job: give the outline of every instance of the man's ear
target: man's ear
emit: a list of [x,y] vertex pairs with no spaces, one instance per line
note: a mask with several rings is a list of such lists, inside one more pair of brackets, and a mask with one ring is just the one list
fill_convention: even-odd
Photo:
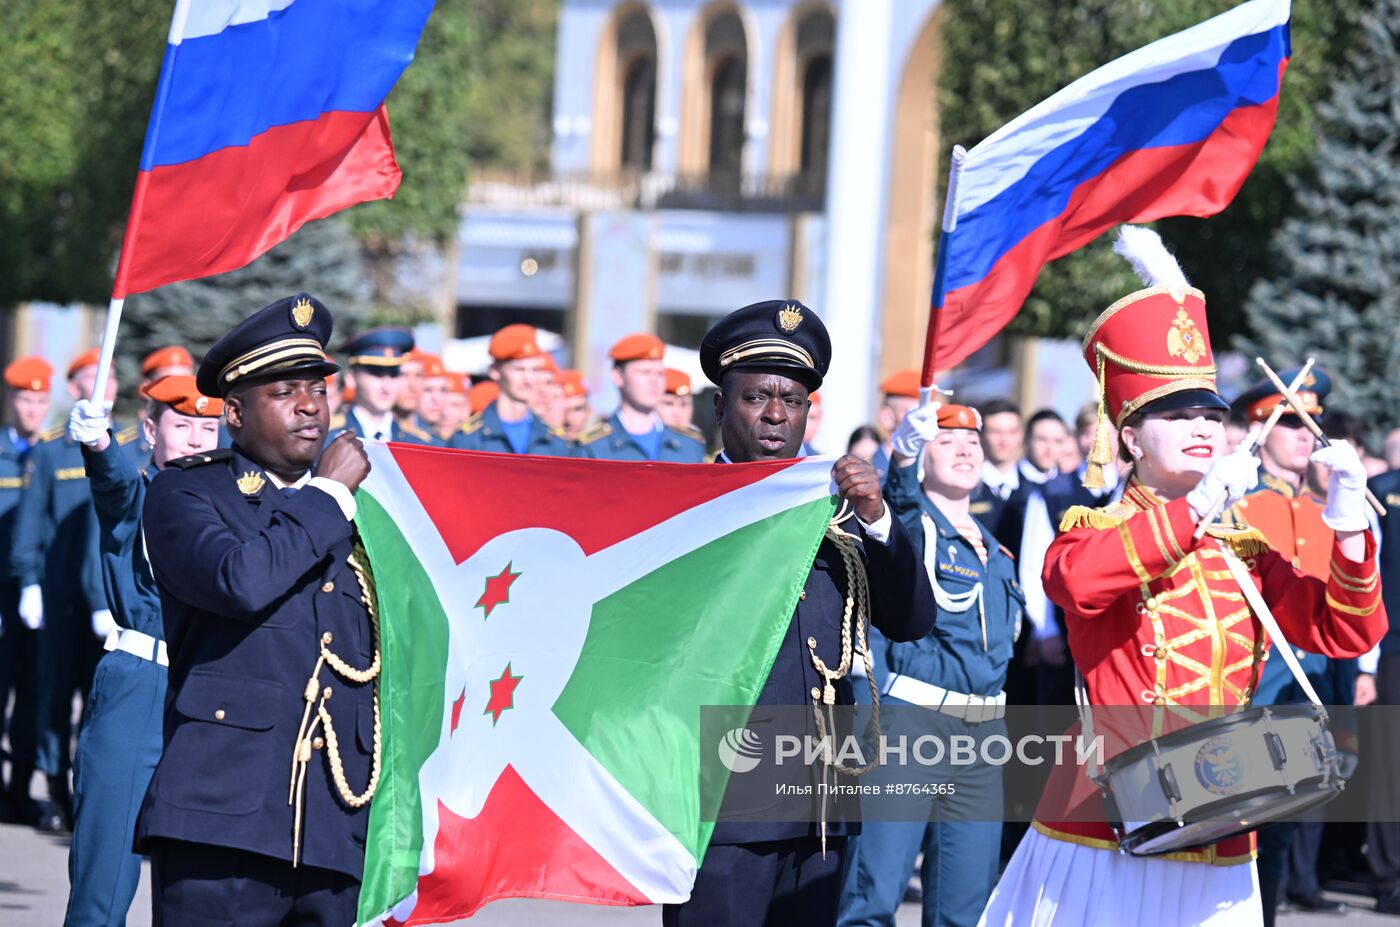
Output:
[[722,423],[725,411],[725,397],[722,389],[716,391],[713,398],[715,422],[717,426]]
[[621,389],[623,385],[623,380],[621,368],[615,364],[610,372],[612,381],[616,388]]
[[231,394],[225,397],[224,404],[225,416],[230,427],[237,428],[241,428],[243,424],[242,419],[242,404],[241,397]]

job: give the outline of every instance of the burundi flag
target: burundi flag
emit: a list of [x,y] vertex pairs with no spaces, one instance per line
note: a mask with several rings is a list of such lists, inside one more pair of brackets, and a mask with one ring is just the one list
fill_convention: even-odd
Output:
[[701,806],[699,724],[702,705],[753,705],[764,684],[835,505],[828,458],[738,465],[643,464],[472,453],[413,446],[367,444],[373,469],[358,493],[357,525],[373,565],[384,668],[380,683],[384,772],[371,808],[359,922],[426,924],[466,917],[496,898],[531,897],[614,905],[652,904],[687,900],[713,828]]

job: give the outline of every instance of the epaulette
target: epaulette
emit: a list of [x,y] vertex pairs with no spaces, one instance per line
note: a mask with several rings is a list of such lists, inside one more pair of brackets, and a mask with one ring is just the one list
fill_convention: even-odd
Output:
[[398,422],[400,428],[409,434],[426,442],[431,443],[436,440],[430,434],[409,422],[403,421]]
[[337,412],[329,419],[329,430],[333,431],[344,430],[347,426],[347,416],[343,413]]
[[1000,551],[1006,556],[1014,561],[1016,559],[1014,554],[1003,544],[998,544]]
[[1258,556],[1272,549],[1266,538],[1258,529],[1251,526],[1236,527],[1217,524],[1207,528],[1207,534],[1229,547],[1236,556],[1242,559]]
[[481,413],[476,413],[467,419],[458,429],[459,433],[470,435],[481,429],[484,423]]
[[547,426],[547,430],[550,435],[558,439],[568,442],[569,440],[567,433],[562,427],[551,426]]
[[597,423],[579,434],[576,441],[581,446],[593,443],[612,434],[612,429],[610,423],[606,421],[602,421]]
[[191,455],[167,461],[164,467],[185,470],[212,463],[225,461],[231,458],[233,452],[228,448],[218,448],[205,453]]
[[673,430],[685,437],[692,439],[704,445],[706,441],[704,433],[699,429],[693,425],[685,425]]
[[1092,508],[1084,506],[1072,506],[1064,513],[1058,530],[1062,533],[1081,527],[1090,527],[1099,530],[1118,527],[1138,510],[1120,501],[1101,508]]
[[66,434],[66,425],[56,425],[40,433],[38,437],[38,441],[50,441],[58,439]]
[[137,439],[139,432],[137,426],[130,425],[117,432],[115,438],[116,442],[120,445],[125,445]]

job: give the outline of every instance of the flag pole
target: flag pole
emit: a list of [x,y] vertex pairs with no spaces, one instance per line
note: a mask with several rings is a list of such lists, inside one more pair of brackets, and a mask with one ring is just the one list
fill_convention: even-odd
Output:
[[940,316],[945,295],[946,277],[946,266],[948,261],[950,238],[956,227],[959,184],[967,153],[963,146],[955,145],[952,152],[936,265],[934,285],[931,298],[920,383],[920,405],[927,405],[934,391]]
[[[143,209],[147,176],[143,170],[139,169],[114,281],[113,292],[105,318],[98,365],[90,399],[94,402],[102,402],[110,374],[117,336],[126,295],[126,280]],[[161,117],[168,94],[173,68],[169,66],[181,42],[191,10],[192,0],[176,0],[169,33],[166,59],[162,64],[146,138],[143,147],[143,168],[146,153],[152,150],[161,124]]]

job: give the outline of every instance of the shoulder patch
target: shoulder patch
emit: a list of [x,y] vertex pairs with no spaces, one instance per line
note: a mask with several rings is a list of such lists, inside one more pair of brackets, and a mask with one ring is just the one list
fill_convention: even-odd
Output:
[[481,429],[484,423],[481,413],[477,413],[470,417],[459,427],[458,432],[464,434],[472,434]]
[[569,438],[563,428],[554,426],[547,426],[548,433],[553,437],[566,442],[569,442]]
[[680,428],[672,428],[677,434],[695,441],[703,445],[705,444],[705,437],[704,433],[693,425],[687,425]]
[[61,438],[66,432],[66,426],[62,425],[57,425],[41,432],[38,437],[38,441],[51,441]]
[[580,433],[576,440],[580,446],[593,443],[612,434],[612,429],[610,423],[606,421],[601,421]]
[[165,467],[185,470],[209,464],[228,460],[233,456],[230,448],[218,448],[205,453],[197,454],[171,460],[166,462]]
[[1091,508],[1083,506],[1071,506],[1062,517],[1059,529],[1061,533],[1081,527],[1089,527],[1101,530],[1116,527],[1125,521],[1134,513],[1134,509],[1120,501],[1101,508]]
[[136,440],[139,434],[137,426],[133,425],[124,428],[117,432],[115,438],[119,445],[124,445]]

